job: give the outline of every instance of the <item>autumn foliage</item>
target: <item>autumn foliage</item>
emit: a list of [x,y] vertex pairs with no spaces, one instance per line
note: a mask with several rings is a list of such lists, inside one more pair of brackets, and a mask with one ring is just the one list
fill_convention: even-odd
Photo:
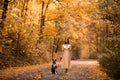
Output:
[[103,54],[100,57],[99,61],[103,71],[107,73],[110,77],[116,78],[120,78],[120,49],[119,51],[120,47],[120,19],[119,21],[120,17],[120,7],[119,3],[120,4],[119,0],[101,0],[101,2],[99,6],[99,9],[100,7],[102,17],[106,24],[105,27],[106,25],[106,30],[107,34],[105,34],[105,39],[103,40],[107,41],[102,45],[102,50]]
[[[119,0],[0,0],[0,67],[1,69],[9,67],[18,66],[24,66],[29,65],[46,63],[50,62],[52,58],[58,58],[61,53],[61,46],[66,38],[69,38],[72,46],[72,59],[98,59],[99,55],[100,57],[100,64],[105,72],[109,75],[113,77],[115,77],[113,75],[119,73],[119,67],[115,70],[114,66],[114,62],[118,67],[119,60],[120,56],[119,57],[120,50],[119,52],[120,46],[120,19],[119,21],[120,15],[120,4]],[[111,67],[106,66],[106,65],[110,64]],[[116,72],[110,72],[110,70],[114,71]],[[113,63],[110,63],[112,59]],[[113,54],[115,58],[111,58],[113,57]]]

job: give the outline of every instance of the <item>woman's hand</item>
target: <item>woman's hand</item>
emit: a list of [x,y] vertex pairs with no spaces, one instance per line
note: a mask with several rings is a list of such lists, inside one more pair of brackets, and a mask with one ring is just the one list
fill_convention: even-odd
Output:
[[62,57],[60,57],[60,62],[62,59]]

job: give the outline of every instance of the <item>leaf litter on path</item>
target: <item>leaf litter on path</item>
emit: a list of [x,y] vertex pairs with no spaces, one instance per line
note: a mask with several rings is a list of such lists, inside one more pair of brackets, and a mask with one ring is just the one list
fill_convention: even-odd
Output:
[[98,62],[94,61],[72,61],[72,66],[69,70],[67,74],[63,72],[65,71],[59,66],[57,69],[57,74],[52,74],[51,71],[51,66],[49,65],[45,67],[40,68],[40,67],[37,68],[32,70],[32,71],[21,73],[23,74],[19,74],[15,76],[9,77],[11,78],[3,79],[4,80],[113,80],[109,78],[106,74],[101,71],[100,72],[100,68]]

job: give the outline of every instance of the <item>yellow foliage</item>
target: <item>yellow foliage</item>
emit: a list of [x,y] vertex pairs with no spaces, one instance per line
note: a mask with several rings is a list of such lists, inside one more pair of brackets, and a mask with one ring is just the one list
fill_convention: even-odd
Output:
[[88,32],[88,29],[86,28],[84,28],[83,31],[84,34]]
[[46,21],[51,21],[57,19],[58,19],[64,15],[58,14],[51,14],[49,13],[46,17]]
[[46,24],[44,27],[44,29],[43,34],[49,36],[55,36],[56,34],[56,30],[54,25],[50,24]]

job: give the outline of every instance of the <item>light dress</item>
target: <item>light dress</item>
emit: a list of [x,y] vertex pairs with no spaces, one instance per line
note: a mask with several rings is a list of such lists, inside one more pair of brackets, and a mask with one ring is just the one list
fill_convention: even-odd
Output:
[[63,54],[62,52],[63,56],[62,54],[62,63],[61,67],[64,68],[70,68],[70,64],[71,56],[71,50],[70,52],[71,48],[71,45],[69,44],[63,44],[62,47]]

